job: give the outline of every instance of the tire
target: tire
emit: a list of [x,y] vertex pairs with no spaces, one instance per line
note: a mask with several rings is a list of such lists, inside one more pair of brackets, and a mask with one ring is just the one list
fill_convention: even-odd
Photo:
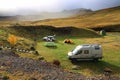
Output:
[[94,58],[93,60],[94,62],[98,62],[98,58]]
[[73,63],[77,62],[77,59],[70,59],[72,63]]

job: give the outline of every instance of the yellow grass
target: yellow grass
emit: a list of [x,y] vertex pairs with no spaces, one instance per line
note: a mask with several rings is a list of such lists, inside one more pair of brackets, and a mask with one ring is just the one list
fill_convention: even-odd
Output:
[[92,12],[92,13],[81,16],[77,16],[69,18],[53,19],[44,20],[38,21],[34,21],[28,22],[29,24],[27,25],[47,25],[45,24],[49,25],[52,25],[58,27],[72,26],[86,28],[92,28],[99,27],[103,27],[111,25],[115,26],[113,25],[120,25],[120,16],[119,18],[120,14],[119,15],[120,11],[120,7],[114,7],[116,8],[107,9],[94,12]]

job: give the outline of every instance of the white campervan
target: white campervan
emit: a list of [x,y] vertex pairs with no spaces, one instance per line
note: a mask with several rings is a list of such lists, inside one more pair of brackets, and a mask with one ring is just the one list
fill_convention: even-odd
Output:
[[101,45],[95,44],[82,44],[84,45],[80,45],[78,46],[70,52],[68,54],[68,58],[71,60],[80,60],[78,59],[83,60],[91,60],[89,59],[94,60],[102,59],[102,49]]

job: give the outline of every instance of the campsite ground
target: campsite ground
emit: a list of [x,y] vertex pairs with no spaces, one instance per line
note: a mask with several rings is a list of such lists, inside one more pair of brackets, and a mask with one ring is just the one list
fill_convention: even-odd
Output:
[[[16,25],[18,26],[6,27],[1,27],[0,30],[0,39],[1,45],[8,46],[10,46],[8,42],[7,41],[8,35],[11,34],[15,35],[17,39],[17,43],[15,46],[16,48],[20,48],[25,49],[30,48],[32,44],[36,44],[36,49],[39,53],[41,55],[35,55],[31,53],[29,53],[15,52],[19,55],[24,58],[26,57],[27,58],[37,59],[41,56],[43,56],[47,62],[51,62],[55,59],[59,60],[61,64],[61,66],[60,67],[67,71],[80,73],[87,76],[96,76],[103,74],[105,68],[109,68],[111,69],[113,73],[111,74],[115,75],[119,75],[120,77],[120,63],[119,65],[120,59],[120,33],[108,33],[107,31],[107,35],[103,37],[102,38],[99,34],[92,30],[80,28],[69,27],[61,28],[57,28],[50,26],[20,26]],[[86,61],[81,61],[76,63],[72,63],[67,57],[67,53],[72,50],[78,45],[83,44],[98,44],[102,45],[103,49],[103,59],[98,62]],[[54,43],[58,46],[55,48],[51,48],[45,47],[46,42],[42,40],[42,36],[43,37],[47,35],[52,34],[55,33],[56,35],[56,37],[55,37],[57,41]],[[74,44],[69,44],[63,43],[65,39],[69,39],[73,40]],[[0,74],[5,75],[7,75],[13,77],[13,75],[8,73],[8,72],[3,70],[3,72],[0,71]],[[76,65],[80,67],[78,70],[73,70],[72,67]],[[21,72],[16,73],[19,74],[21,74]],[[33,40],[36,39],[35,41]],[[23,76],[26,77],[28,76]],[[69,30],[71,31],[68,31]]]
[[[36,49],[39,53],[41,55],[35,55],[31,53],[27,53],[27,54],[19,52],[17,53],[16,51],[17,55],[18,53],[21,57],[26,58],[24,57],[28,58],[37,59],[41,56],[43,56],[48,62],[52,62],[55,59],[59,60],[61,64],[61,66],[60,67],[64,69],[66,71],[75,72],[80,73],[87,76],[96,76],[103,74],[105,68],[109,68],[111,69],[113,73],[111,74],[120,76],[120,63],[119,65],[120,59],[120,33],[107,33],[107,36],[101,37],[94,31],[86,29],[79,29],[81,30],[77,29],[79,31],[74,30],[74,28],[70,29],[72,33],[72,36],[69,35],[67,36],[63,34],[62,36],[59,32],[57,32],[56,39],[57,41],[54,43],[58,46],[55,48],[51,48],[45,47],[46,42],[42,40],[43,34],[40,32],[43,32],[45,36],[49,34],[45,31],[49,32],[50,35],[51,33],[51,29],[53,29],[52,33],[54,30],[55,29],[48,27],[50,28],[36,27],[35,28],[28,26],[30,27],[25,27],[27,28],[20,26],[22,27],[17,28],[17,27],[10,28],[9,26],[8,28],[6,27],[0,29],[1,37],[0,35],[0,40],[3,45],[10,46],[8,42],[5,40],[7,40],[8,34],[14,34],[17,38],[18,39],[16,47],[21,48],[28,48],[32,45],[30,44],[34,44],[34,37],[37,37],[38,40],[35,41],[36,45]],[[72,63],[67,57],[67,53],[73,49],[78,45],[83,44],[90,44],[88,43],[93,44],[98,44],[102,45],[103,49],[103,59],[98,62],[86,61],[81,61],[76,63]],[[62,42],[66,39],[70,39],[73,40],[74,44],[67,44]],[[7,72],[2,72],[0,71],[1,74],[4,75],[12,76],[13,78],[13,75],[12,75]],[[72,70],[72,68],[75,64],[76,65],[80,67],[78,70]],[[29,30],[32,30],[34,29],[36,30],[32,32]],[[77,32],[81,32],[78,35]],[[17,74],[22,74],[18,72]],[[68,32],[67,34],[69,34]],[[26,77],[25,75],[24,77]]]
[[[51,48],[45,47],[46,42],[41,40],[43,35],[41,32],[43,32],[45,36],[51,33],[51,31],[49,30],[53,29],[49,27],[49,29],[47,28],[40,28],[39,30],[38,26],[36,30],[35,28],[35,32],[31,32],[29,31],[34,29],[33,27],[29,27],[25,28],[24,27],[14,28],[9,28],[5,27],[7,28],[2,28],[0,29],[1,37],[0,35],[1,42],[6,40],[9,33],[14,34],[18,39],[18,46],[16,46],[20,48],[22,47],[27,48],[31,46],[32,43],[33,45],[33,39],[34,37],[38,37],[38,40],[36,41],[37,45],[36,47],[39,52],[39,54],[43,56],[48,62],[50,62],[54,59],[58,59],[61,63],[61,67],[66,70],[71,71],[82,73],[85,75],[93,75],[98,74],[98,75],[102,73],[105,68],[111,68],[116,75],[120,75],[120,69],[119,71],[120,66],[119,61],[120,63],[120,33],[107,33],[107,36],[101,37],[99,35],[95,34],[95,32],[90,30],[80,29],[80,31],[77,29],[79,31],[74,31],[74,27],[72,31],[70,32],[72,32],[72,36],[70,36],[71,34],[67,36],[63,34],[64,35],[59,34],[62,32],[58,33],[57,32],[56,39],[57,40],[55,43],[57,46],[57,48]],[[69,59],[68,61],[67,54],[67,53],[73,49],[78,45],[83,44],[90,44],[88,43],[93,44],[98,44],[102,45],[103,49],[103,59],[96,63],[94,62],[89,61],[87,62],[79,62],[76,64],[71,63]],[[36,56],[32,54],[26,54],[22,53],[24,54],[18,54],[21,55],[23,57],[27,57],[36,59],[40,56]],[[62,42],[66,39],[70,39],[73,40],[74,44],[66,44]],[[80,66],[80,70],[72,70],[72,66],[75,66],[73,65],[78,65]],[[77,32],[81,32],[78,35]],[[4,45],[8,45],[8,42],[7,44]],[[45,32],[47,31],[48,33]],[[69,34],[68,32],[67,34]]]
[[[111,33],[107,34],[107,36],[98,38],[83,38],[77,37],[79,38],[71,38],[73,37],[69,38],[72,39],[75,44],[67,44],[63,43],[63,42],[65,38],[61,38],[63,39],[59,40],[60,37],[57,37],[57,40],[59,41],[56,42],[57,46],[57,48],[48,48],[44,46],[45,44],[45,42],[41,41],[40,40],[37,44],[37,49],[41,55],[45,57],[46,60],[51,62],[53,59],[57,59],[60,60],[61,64],[61,67],[65,69],[65,70],[78,72],[83,74],[86,75],[94,75],[98,74],[96,75],[102,74],[105,68],[109,68],[113,70],[113,74],[118,75],[120,75],[120,69],[119,71],[120,66],[119,61],[120,63],[120,48],[119,50],[120,46],[120,37],[118,32],[118,35],[110,34]],[[88,62],[80,62],[82,61],[75,63],[71,63],[69,59],[68,61],[67,54],[67,53],[73,49],[78,45],[83,44],[90,44],[88,43],[93,44],[98,44],[102,45],[103,49],[103,59],[98,62],[86,61]],[[75,65],[79,65],[80,67],[80,69],[78,70],[72,70],[72,66]]]

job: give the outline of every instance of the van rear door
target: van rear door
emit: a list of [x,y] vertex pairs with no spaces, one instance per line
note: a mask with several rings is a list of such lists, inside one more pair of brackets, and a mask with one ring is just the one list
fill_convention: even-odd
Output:
[[93,52],[94,58],[97,58],[102,57],[102,51],[101,46],[94,46],[93,48]]

